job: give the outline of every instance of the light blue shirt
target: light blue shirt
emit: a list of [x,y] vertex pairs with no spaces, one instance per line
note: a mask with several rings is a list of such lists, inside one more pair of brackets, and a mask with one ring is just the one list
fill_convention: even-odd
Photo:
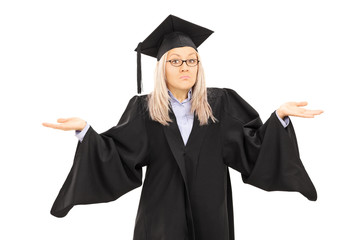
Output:
[[192,97],[192,87],[188,92],[188,97],[180,103],[173,95],[171,91],[167,88],[168,93],[170,96],[170,100],[171,104],[174,114],[176,117],[176,121],[178,125],[183,140],[185,146],[187,142],[192,129],[194,118],[194,113],[191,113],[191,101],[190,101]]
[[[170,97],[170,100],[173,111],[183,140],[185,144],[185,146],[187,142],[192,129],[194,118],[194,113],[191,113],[191,106],[192,88],[191,88],[188,93],[188,97],[182,102],[181,103],[173,96],[172,92],[168,89],[167,90]],[[88,123],[87,124],[83,130],[81,131],[76,130],[75,135],[79,140],[81,143],[90,126]],[[284,117],[284,120],[280,118],[276,111],[276,115],[283,126],[285,128],[288,126],[289,122],[289,118],[288,116]]]

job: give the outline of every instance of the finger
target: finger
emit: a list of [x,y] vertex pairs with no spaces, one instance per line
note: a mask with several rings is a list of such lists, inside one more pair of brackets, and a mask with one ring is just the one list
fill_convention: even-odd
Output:
[[311,113],[317,115],[318,115],[324,112],[323,110],[311,110]]
[[61,129],[63,128],[59,126],[61,125],[49,123],[42,123],[43,126],[52,128],[57,129]]
[[308,114],[296,114],[295,116],[306,118],[314,118],[314,115]]
[[304,111],[303,113],[307,114],[318,115],[324,112],[323,110],[310,110],[306,109],[305,113]]
[[46,127],[49,127],[49,123],[43,122],[42,125]]

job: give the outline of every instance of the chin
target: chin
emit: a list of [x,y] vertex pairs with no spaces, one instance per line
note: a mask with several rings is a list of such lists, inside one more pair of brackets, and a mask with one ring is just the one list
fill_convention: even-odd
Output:
[[179,90],[186,91],[184,90],[189,90],[191,88],[195,85],[195,82],[187,81],[183,81],[185,82],[178,82],[177,85],[172,85],[172,88]]
[[195,84],[185,84],[180,86],[177,88],[184,90],[188,90]]

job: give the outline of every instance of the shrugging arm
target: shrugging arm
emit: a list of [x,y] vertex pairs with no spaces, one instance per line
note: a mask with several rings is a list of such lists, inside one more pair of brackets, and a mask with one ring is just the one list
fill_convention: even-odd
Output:
[[148,153],[148,140],[143,117],[141,113],[141,100],[139,96],[134,96],[129,102],[127,107],[117,125],[102,133],[98,134],[91,126],[86,133],[82,142],[78,142],[72,167],[51,209],[51,214],[57,217],[65,217],[74,205],[108,202],[115,200],[124,194],[142,185],[142,167],[146,164]]
[[243,99],[233,90],[224,88],[224,118],[222,123],[223,143],[222,152],[224,163],[234,169],[240,172],[242,176],[243,182],[260,188],[267,191],[298,191],[308,199],[314,201],[317,199],[317,192],[300,159],[298,146],[294,129],[291,120],[286,128],[283,127],[276,115],[275,110],[271,115],[267,121],[263,124],[257,112]]

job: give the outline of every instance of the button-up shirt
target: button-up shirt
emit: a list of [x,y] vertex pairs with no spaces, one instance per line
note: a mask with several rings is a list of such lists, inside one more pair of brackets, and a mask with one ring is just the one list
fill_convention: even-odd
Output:
[[173,95],[171,91],[167,89],[168,93],[170,96],[170,100],[173,111],[176,117],[176,121],[178,125],[184,144],[185,146],[187,142],[193,125],[194,117],[194,113],[191,113],[191,100],[190,102],[192,95],[192,87],[188,92],[188,96],[185,100],[180,103]]

